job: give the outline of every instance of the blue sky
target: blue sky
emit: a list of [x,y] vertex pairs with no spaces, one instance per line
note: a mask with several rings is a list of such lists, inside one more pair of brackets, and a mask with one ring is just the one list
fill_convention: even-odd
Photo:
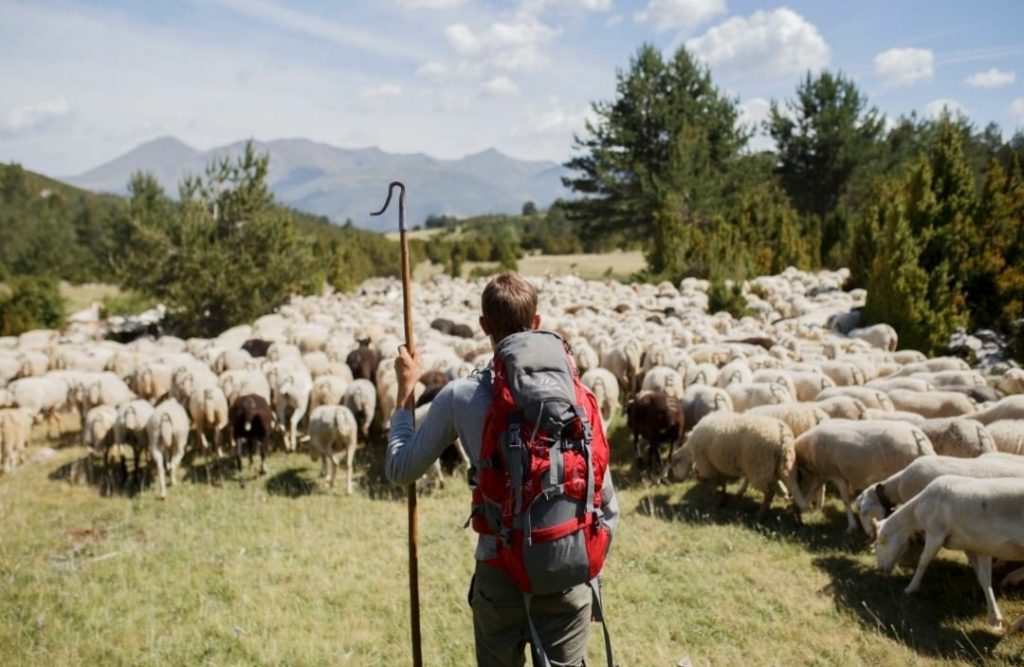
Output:
[[73,175],[114,157],[149,139],[171,134],[203,150],[250,136],[265,140],[299,136],[343,147],[376,145],[388,151],[454,157],[492,147],[521,158],[564,160],[571,152],[573,133],[582,130],[592,101],[613,97],[615,74],[645,40],[668,52],[684,44],[710,65],[715,83],[739,99],[747,122],[763,120],[770,101],[791,98],[802,73],[827,68],[849,73],[875,106],[892,118],[914,111],[927,117],[945,106],[966,114],[977,126],[996,122],[1007,135],[1024,126],[1024,2],[798,1],[781,4],[736,0],[301,0],[98,0],[86,2],[0,0],[0,161],[15,161],[52,175]]

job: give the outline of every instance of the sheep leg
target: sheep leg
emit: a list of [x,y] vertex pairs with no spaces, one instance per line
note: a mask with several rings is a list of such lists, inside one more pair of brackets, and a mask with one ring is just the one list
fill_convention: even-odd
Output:
[[259,475],[266,475],[268,471],[266,463],[269,447],[268,442],[268,438],[265,436],[259,440],[260,457],[261,461],[259,471]]
[[163,453],[159,447],[151,447],[150,451],[152,460],[154,461],[157,470],[158,480],[159,498],[162,500],[166,499],[166,483],[165,474]]
[[737,496],[742,497],[746,492],[749,486],[749,481],[744,477],[740,488],[737,492]]
[[[356,444],[356,440],[353,433],[347,445],[347,495],[353,495],[353,469]],[[439,470],[439,463],[435,461],[438,465]]]
[[247,438],[239,438],[235,440],[234,457],[236,464],[238,480],[241,488],[245,487],[243,472],[243,447]]
[[757,521],[761,522],[769,508],[775,495],[776,491],[775,485],[769,485],[768,489],[764,496],[764,499],[757,513]]
[[926,534],[925,544],[923,549],[914,575],[910,583],[905,589],[905,593],[910,594],[917,592],[919,589],[925,572],[928,566],[941,548],[946,536],[931,532]]
[[847,516],[848,524],[847,533],[855,533],[858,529],[858,525],[852,511],[852,507],[850,498],[851,494],[847,483],[841,479],[832,480],[836,487],[844,504]]
[[1024,581],[1024,567],[1015,570],[1006,575],[1002,580],[1000,584],[1001,589],[1012,585],[1016,585]]
[[643,458],[640,447],[639,440],[639,433],[634,431],[633,438],[633,444],[636,456],[636,467],[640,470],[643,466]]
[[181,440],[175,443],[174,450],[171,459],[170,459],[168,472],[169,476],[169,486],[175,486],[175,473],[185,453],[186,444],[183,437]]
[[996,602],[992,585],[992,557],[967,552],[968,558],[975,571],[976,576],[985,596],[988,610],[988,622],[994,629],[1001,630],[1003,618]]

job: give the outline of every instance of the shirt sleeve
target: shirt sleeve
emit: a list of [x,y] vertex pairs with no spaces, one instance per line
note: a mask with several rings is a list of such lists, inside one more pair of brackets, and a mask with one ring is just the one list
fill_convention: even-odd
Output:
[[414,430],[413,413],[405,408],[396,410],[391,420],[385,464],[386,476],[391,482],[402,485],[412,483],[425,473],[455,439],[456,433],[452,384],[448,383],[436,395],[422,424]]

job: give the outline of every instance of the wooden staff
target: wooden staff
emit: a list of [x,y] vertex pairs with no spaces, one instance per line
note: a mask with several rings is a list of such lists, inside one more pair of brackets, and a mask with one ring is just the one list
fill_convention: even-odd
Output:
[[[409,483],[407,490],[408,511],[409,580],[412,642],[413,650],[413,667],[422,667],[422,656],[420,620],[418,572],[418,527],[416,483]],[[405,222],[406,189],[403,183],[394,181],[389,184],[388,196],[381,210],[370,214],[378,217],[387,209],[395,188],[399,188],[399,219],[405,338],[407,350],[411,356],[414,352],[414,339],[412,311],[411,275],[407,233]],[[411,392],[404,407],[409,410],[415,423],[415,395]]]

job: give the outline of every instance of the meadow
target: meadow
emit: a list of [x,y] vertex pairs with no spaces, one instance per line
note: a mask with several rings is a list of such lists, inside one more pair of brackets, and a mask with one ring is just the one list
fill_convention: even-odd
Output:
[[[361,449],[356,461],[360,479],[354,496],[323,489],[314,466],[304,454],[273,455],[269,475],[241,488],[232,480],[211,484],[202,461],[194,461],[163,503],[150,488],[111,486],[105,473],[89,461],[74,432],[49,443],[57,456],[0,479],[0,654],[3,664],[30,667],[60,665],[398,665],[410,663],[404,493],[381,479],[381,447]],[[987,630],[983,597],[962,556],[945,551],[931,567],[918,596],[903,595],[914,560],[889,578],[878,573],[863,535],[847,536],[841,506],[834,500],[799,524],[778,499],[764,524],[753,521],[758,499],[752,491],[721,506],[715,491],[692,483],[653,483],[631,471],[629,434],[619,419],[612,423],[615,474],[622,519],[604,575],[605,600],[618,663],[622,665],[1024,665],[1024,638],[999,636]],[[432,489],[420,499],[421,592],[425,665],[473,665],[471,621],[466,598],[475,535],[461,527],[468,510],[468,494],[458,470],[443,489]],[[1024,598],[1019,590],[998,596],[1008,620],[1024,615]],[[597,626],[590,644],[590,664],[605,664]],[[38,429],[34,453],[46,436]]]

